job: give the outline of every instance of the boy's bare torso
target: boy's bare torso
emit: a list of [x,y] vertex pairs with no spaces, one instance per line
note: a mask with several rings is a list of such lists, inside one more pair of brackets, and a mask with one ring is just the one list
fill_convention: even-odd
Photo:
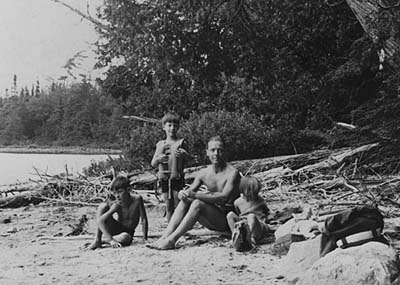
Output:
[[139,195],[131,195],[131,202],[127,205],[120,202],[119,201],[120,207],[117,211],[118,216],[116,220],[122,225],[128,229],[129,229],[129,234],[132,234],[139,222],[140,218],[140,206],[141,200]]

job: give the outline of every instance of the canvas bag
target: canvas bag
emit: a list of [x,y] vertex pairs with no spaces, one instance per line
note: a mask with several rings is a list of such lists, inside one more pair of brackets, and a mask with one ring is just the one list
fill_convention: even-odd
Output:
[[241,252],[248,251],[252,249],[253,248],[251,238],[251,234],[249,226],[247,222],[245,221],[240,221],[234,224],[234,230],[232,234],[232,244],[236,251]]
[[[326,219],[324,224],[324,228],[322,232],[320,251],[320,256],[322,257],[337,248],[337,241],[354,234],[371,230],[375,232],[379,229],[383,230],[384,225],[383,216],[377,208],[369,206],[359,206],[343,211]],[[372,238],[344,245],[341,248],[360,245],[370,241],[376,241],[388,244],[388,241],[381,235],[377,235]]]

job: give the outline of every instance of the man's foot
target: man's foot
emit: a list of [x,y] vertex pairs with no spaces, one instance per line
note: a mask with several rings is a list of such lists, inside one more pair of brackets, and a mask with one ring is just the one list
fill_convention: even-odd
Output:
[[170,250],[175,249],[175,242],[171,241],[167,239],[159,239],[159,240],[152,244],[147,245],[145,246],[152,249],[163,250]]
[[101,248],[102,246],[102,242],[100,241],[93,241],[91,244],[86,247],[86,249],[94,250],[98,248]]

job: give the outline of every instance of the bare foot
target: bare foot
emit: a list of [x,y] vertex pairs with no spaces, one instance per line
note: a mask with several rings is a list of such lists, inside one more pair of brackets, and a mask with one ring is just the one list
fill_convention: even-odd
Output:
[[175,249],[175,242],[172,241],[167,239],[159,239],[159,240],[155,242],[155,243],[151,245],[147,245],[147,247],[154,249],[161,250],[168,250]]
[[94,250],[98,248],[101,248],[102,246],[102,242],[100,241],[93,241],[86,249]]

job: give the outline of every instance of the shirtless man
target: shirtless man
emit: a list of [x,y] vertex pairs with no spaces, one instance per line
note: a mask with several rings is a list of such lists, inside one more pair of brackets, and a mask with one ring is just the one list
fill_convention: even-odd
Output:
[[[235,199],[239,197],[239,190],[240,176],[238,170],[224,160],[224,142],[221,137],[217,136],[211,138],[208,143],[208,147],[206,151],[211,163],[207,168],[200,170],[191,186],[187,189],[179,192],[179,196],[180,201],[168,225],[166,230],[160,239],[150,247],[163,250],[175,248],[175,244],[179,238],[192,228],[197,221],[210,230],[223,231],[229,231],[229,226],[226,219],[226,214],[234,209],[233,203]],[[207,191],[199,190],[202,185],[207,186]]]
[[[147,241],[148,233],[148,221],[142,197],[139,195],[131,195],[129,191],[130,189],[130,182],[128,178],[122,177],[118,177],[111,183],[111,191],[116,195],[117,199],[114,203],[110,204],[106,203],[100,204],[98,208],[97,219],[97,229],[94,241],[88,247],[88,249],[92,249],[101,248],[103,243],[108,244],[115,248],[130,245],[134,236],[134,232],[141,218],[143,234],[143,238]],[[117,215],[117,220],[113,216],[115,212]],[[101,239],[104,234],[104,240]]]

